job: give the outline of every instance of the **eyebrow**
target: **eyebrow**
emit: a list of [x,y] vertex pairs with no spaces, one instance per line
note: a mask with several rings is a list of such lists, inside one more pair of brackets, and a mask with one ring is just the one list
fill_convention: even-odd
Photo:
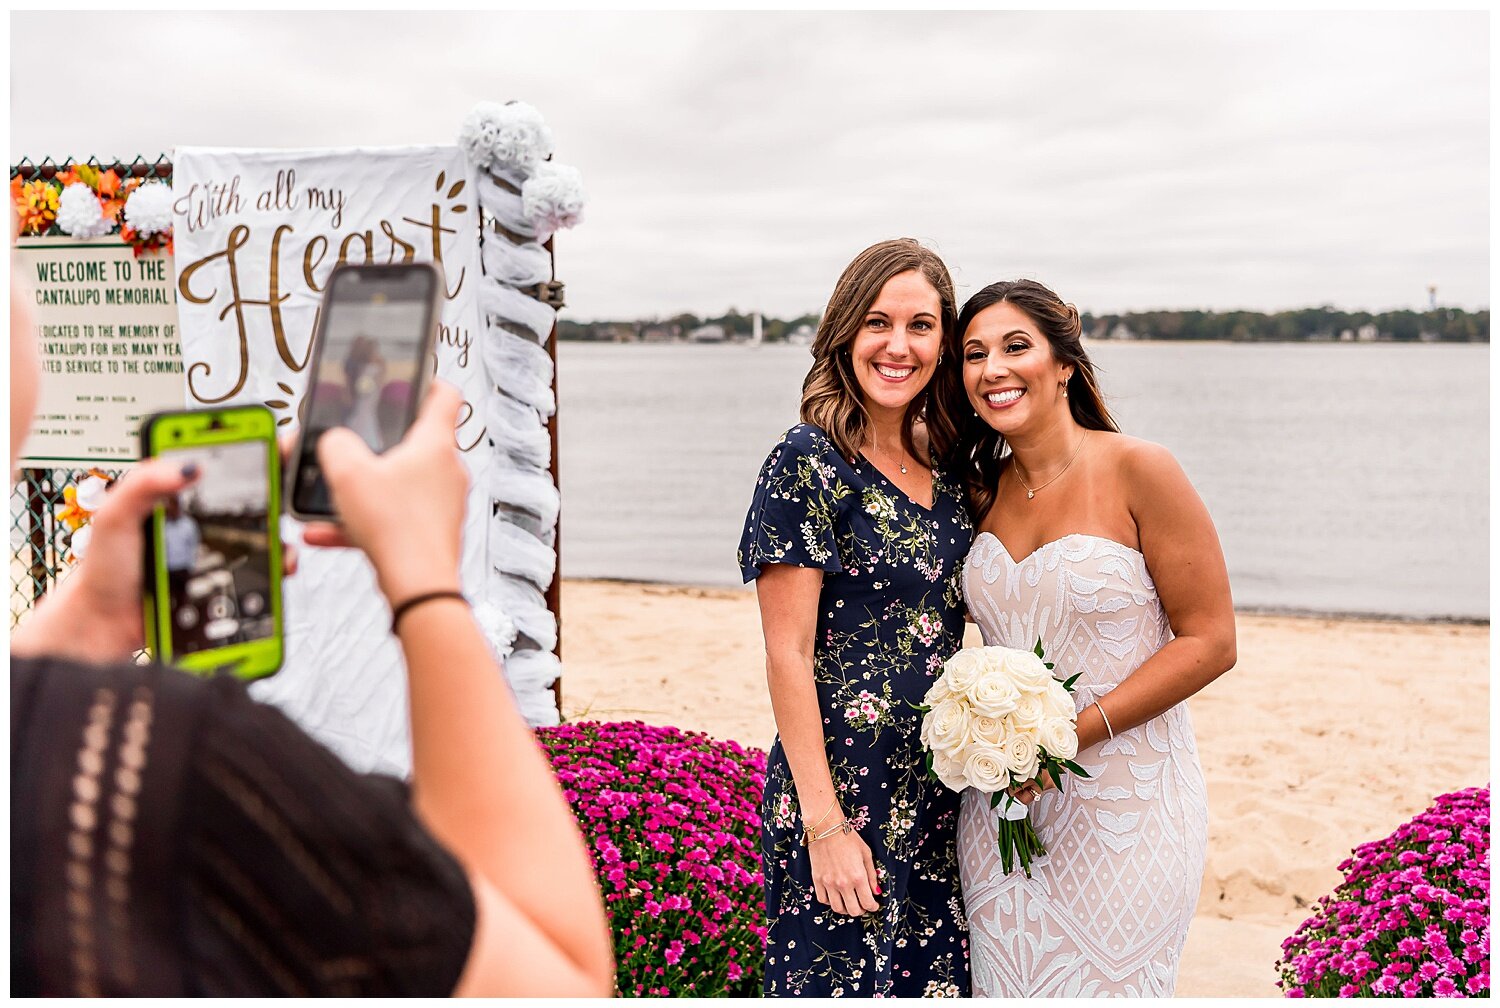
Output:
[[[866,312],[866,316],[877,315],[889,318],[889,314],[881,310],[872,308]],[[935,319],[937,316],[932,312],[922,311],[915,314],[912,318],[918,318],[925,317]]]
[[[1021,336],[1030,339],[1032,335],[1024,330],[1016,329],[1002,335],[1002,339],[1007,340],[1014,336]],[[967,346],[971,344],[983,346],[983,342],[976,337],[971,337],[966,339],[964,345]]]

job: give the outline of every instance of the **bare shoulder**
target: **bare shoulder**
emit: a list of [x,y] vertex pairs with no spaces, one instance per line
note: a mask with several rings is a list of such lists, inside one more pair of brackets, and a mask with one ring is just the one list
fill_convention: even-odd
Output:
[[1092,436],[1097,437],[1132,513],[1139,520],[1143,510],[1153,510],[1157,504],[1169,503],[1185,494],[1196,496],[1184,471],[1169,449],[1157,443],[1123,434],[1111,432],[1098,432]]
[[1093,431],[1089,436],[1096,441],[1107,460],[1127,484],[1147,483],[1181,473],[1181,467],[1168,449],[1160,444],[1117,432]]

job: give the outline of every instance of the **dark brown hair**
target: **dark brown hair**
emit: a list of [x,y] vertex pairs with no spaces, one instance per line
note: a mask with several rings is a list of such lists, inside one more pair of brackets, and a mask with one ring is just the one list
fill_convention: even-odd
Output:
[[[1082,428],[1118,432],[1118,426],[1104,402],[1091,361],[1081,342],[1081,321],[1078,311],[1047,287],[1031,279],[995,282],[976,293],[965,303],[946,345],[955,363],[949,372],[962,372],[962,347],[966,331],[979,313],[999,303],[1010,303],[1027,315],[1047,341],[1055,359],[1074,368],[1067,382],[1069,408],[1073,418]],[[957,399],[946,404],[950,415],[966,418],[958,423],[958,434],[952,451],[946,460],[952,471],[962,475],[976,522],[982,521],[995,498],[1005,445],[1003,436],[988,424],[975,412],[959,379]]]
[[[870,423],[848,351],[862,327],[864,318],[887,281],[902,273],[916,271],[936,289],[940,303],[940,337],[946,347],[956,326],[956,299],[950,274],[938,255],[911,238],[882,241],[860,252],[841,274],[818,327],[812,350],[814,362],[804,379],[800,419],[823,428],[841,454],[852,459],[858,452]],[[962,399],[961,381],[952,368],[939,367],[925,388],[909,404],[903,424],[902,439],[907,452],[919,459],[912,433],[917,418],[925,416],[931,459],[945,458],[952,450],[957,432],[949,406],[956,393]]]

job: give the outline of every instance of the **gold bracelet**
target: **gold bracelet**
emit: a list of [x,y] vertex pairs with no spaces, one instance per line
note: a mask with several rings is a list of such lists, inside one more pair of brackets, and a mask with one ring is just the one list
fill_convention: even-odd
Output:
[[845,819],[827,828],[824,832],[812,836],[811,830],[804,836],[803,845],[806,846],[841,832],[846,834],[855,832],[854,827]]
[[838,799],[836,795],[828,808],[818,820],[810,826],[804,826],[804,831],[810,832],[815,829],[834,811],[838,804]]
[[1100,712],[1105,724],[1109,739],[1112,740],[1116,737],[1105,711],[1101,704],[1096,700],[1093,704]]

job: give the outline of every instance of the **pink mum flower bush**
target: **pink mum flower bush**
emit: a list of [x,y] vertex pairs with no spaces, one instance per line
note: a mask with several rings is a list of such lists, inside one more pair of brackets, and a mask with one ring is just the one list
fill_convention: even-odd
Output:
[[635,722],[614,723],[580,722],[536,730],[590,846],[614,940],[618,993],[627,996],[759,996],[763,969],[764,899],[759,847],[766,754],[702,734]]
[[1384,839],[1359,846],[1339,867],[1346,880],[1314,906],[1315,912],[1283,945],[1279,984],[1287,997],[1456,997],[1489,996],[1490,901],[1489,818],[1490,791],[1487,787],[1469,789],[1437,797],[1431,807]]

